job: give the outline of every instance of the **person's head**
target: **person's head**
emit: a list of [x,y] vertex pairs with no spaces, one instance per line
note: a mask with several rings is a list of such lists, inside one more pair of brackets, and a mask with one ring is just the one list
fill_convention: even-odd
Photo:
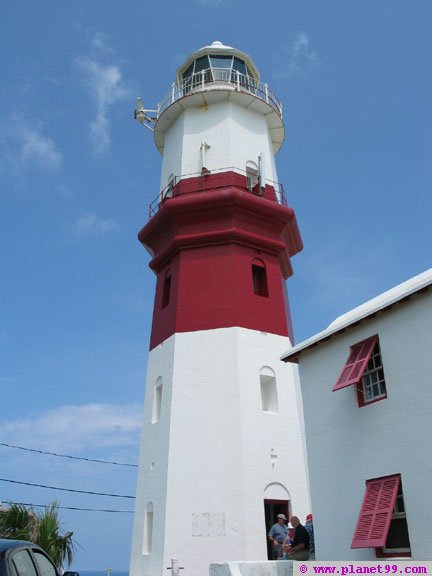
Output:
[[313,518],[312,514],[308,514],[306,517],[306,523],[312,523],[313,519]]
[[282,525],[287,519],[285,515],[283,514],[278,514],[277,517],[277,522]]
[[298,517],[296,516],[291,516],[290,521],[293,527],[296,528],[300,523],[300,521]]

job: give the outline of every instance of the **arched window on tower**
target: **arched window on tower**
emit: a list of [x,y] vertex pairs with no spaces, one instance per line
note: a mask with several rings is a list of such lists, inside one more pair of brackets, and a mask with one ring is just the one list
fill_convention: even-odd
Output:
[[165,275],[164,279],[162,297],[162,308],[164,308],[168,305],[170,301],[171,283],[171,272],[172,271],[168,270]]
[[279,414],[277,387],[276,379],[274,371],[269,366],[263,366],[260,371],[260,384],[262,407],[263,412]]
[[152,416],[151,423],[155,423],[160,420],[161,412],[162,401],[163,381],[160,376],[156,381],[154,388],[153,402],[152,411]]
[[145,513],[144,524],[143,543],[143,547],[142,551],[143,555],[147,555],[151,553],[152,547],[153,520],[153,506],[152,502],[149,502],[146,507]]
[[265,297],[269,297],[267,278],[267,274],[266,267],[263,261],[257,258],[252,261],[252,276],[253,290],[254,294]]

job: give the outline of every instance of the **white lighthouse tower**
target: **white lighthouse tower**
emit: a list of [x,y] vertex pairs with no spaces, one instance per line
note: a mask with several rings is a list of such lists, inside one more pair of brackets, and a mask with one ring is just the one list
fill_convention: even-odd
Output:
[[185,576],[206,576],[210,562],[236,560],[267,560],[268,554],[266,532],[279,512],[304,517],[310,510],[303,431],[301,399],[295,367],[279,360],[293,342],[285,281],[292,273],[290,258],[303,248],[293,209],[288,207],[276,174],[275,157],[284,137],[281,105],[260,77],[249,55],[216,41],[192,54],[177,71],[177,79],[152,116],[140,106],[135,117],[154,130],[155,144],[163,156],[161,192],[151,207],[149,220],[138,236],[152,257],[150,265],[157,277],[147,379],[130,572],[131,576],[162,576],[177,558]]

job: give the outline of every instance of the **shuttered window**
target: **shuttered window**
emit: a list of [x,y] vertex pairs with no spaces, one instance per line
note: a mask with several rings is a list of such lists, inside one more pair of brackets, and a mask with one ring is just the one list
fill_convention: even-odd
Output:
[[365,371],[373,352],[375,346],[378,341],[378,337],[376,335],[351,347],[350,354],[340,375],[333,389],[333,391],[339,390],[351,385],[357,385],[360,381]]
[[400,482],[400,476],[396,475],[367,481],[366,484],[366,490],[357,524],[352,542],[351,548],[385,547],[385,545],[392,517]]

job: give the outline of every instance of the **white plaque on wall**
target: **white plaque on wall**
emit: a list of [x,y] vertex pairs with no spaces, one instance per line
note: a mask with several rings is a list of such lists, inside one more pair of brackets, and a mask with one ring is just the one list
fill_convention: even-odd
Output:
[[225,536],[225,513],[192,513],[192,536],[197,537]]

